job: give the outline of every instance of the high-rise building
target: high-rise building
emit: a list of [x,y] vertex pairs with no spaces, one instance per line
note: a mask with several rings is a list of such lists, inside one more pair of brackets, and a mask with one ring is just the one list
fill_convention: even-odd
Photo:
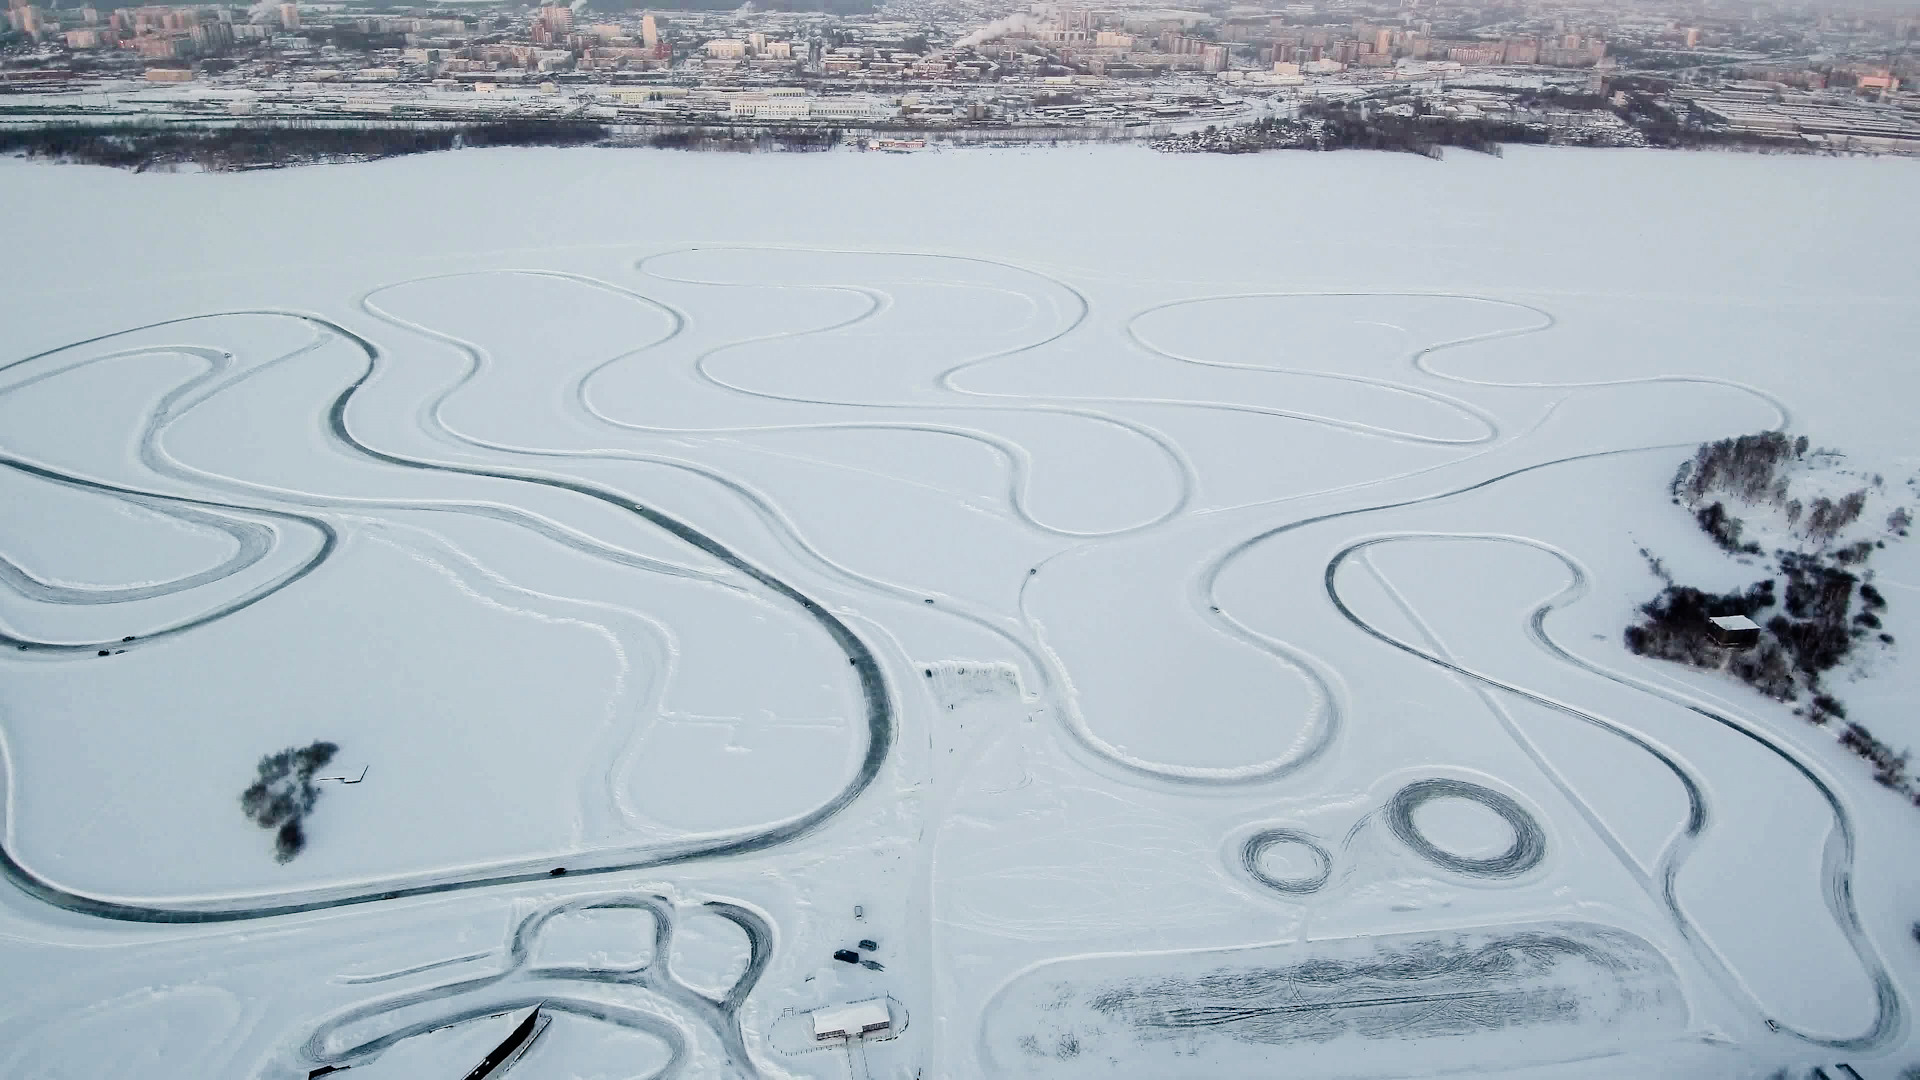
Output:
[[651,49],[656,47],[659,42],[658,30],[655,18],[650,12],[643,16],[642,25],[642,42],[645,47]]
[[301,23],[299,11],[297,4],[291,3],[282,3],[279,7],[279,14],[281,23],[284,28],[293,29],[300,27]]

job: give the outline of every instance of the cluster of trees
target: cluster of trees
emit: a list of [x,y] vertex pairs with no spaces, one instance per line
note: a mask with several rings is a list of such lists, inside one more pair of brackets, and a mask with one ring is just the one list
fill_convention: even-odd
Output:
[[[1849,548],[1829,559],[1817,553],[1780,552],[1780,580],[1786,581],[1786,611],[1766,620],[1760,646],[1735,656],[1727,667],[1760,692],[1777,701],[1795,701],[1795,677],[1812,695],[1809,717],[1819,724],[1846,711],[1820,689],[1820,675],[1842,665],[1858,640],[1879,629],[1886,596],[1843,567],[1864,559],[1864,552]],[[1729,655],[1707,633],[1707,619],[1720,615],[1743,615],[1760,624],[1759,611],[1774,606],[1774,580],[1768,578],[1737,594],[1712,595],[1667,580],[1667,589],[1640,609],[1645,622],[1626,629],[1626,649],[1700,667],[1718,667]],[[1797,504],[1785,499],[1788,483],[1779,468],[1808,453],[1805,437],[1792,440],[1776,431],[1705,443],[1673,480],[1674,497],[1685,502],[1704,502],[1717,494],[1741,502],[1786,505],[1790,519],[1799,519]],[[1811,538],[1824,542],[1859,518],[1864,491],[1837,500],[1815,499],[1804,526]],[[1729,514],[1723,500],[1713,500],[1695,510],[1695,521],[1728,552],[1759,553],[1757,546],[1740,544],[1741,520]],[[1860,595],[1860,615],[1853,615],[1854,594]],[[1889,633],[1879,637],[1891,645]]]
[[287,863],[303,849],[306,841],[303,822],[316,803],[319,791],[313,781],[314,772],[327,765],[338,751],[337,744],[316,740],[306,748],[292,747],[260,758],[257,778],[241,795],[240,802],[245,815],[261,827],[276,830],[276,862]]
[[[1838,666],[1850,654],[1855,640],[1866,637],[1871,629],[1864,623],[1849,619],[1855,592],[1862,585],[1854,574],[1823,563],[1818,557],[1788,554],[1782,557],[1782,572],[1787,583],[1785,598],[1786,613],[1768,620],[1767,629],[1793,656],[1796,668],[1803,673],[1810,688],[1818,694],[1820,674]],[[1825,707],[1816,698],[1815,707],[1824,713],[1844,715],[1844,710]],[[1878,618],[1863,610],[1877,626]]]
[[[1909,795],[1916,805],[1920,805],[1920,793],[1913,792],[1911,779],[1908,773],[1908,753],[1895,752],[1892,747],[1876,738],[1865,727],[1851,722],[1838,738],[1840,742],[1874,767],[1874,779],[1882,785]],[[1915,930],[1920,934],[1920,925]]]
[[[1822,543],[1831,542],[1841,530],[1858,519],[1864,507],[1867,493],[1864,488],[1845,495],[1837,502],[1825,496],[1816,497],[1805,509],[1804,531],[1810,538]],[[1790,524],[1799,525],[1803,510],[1802,504],[1797,500],[1791,500],[1785,505]]]
[[[1625,629],[1624,642],[1633,653],[1705,668],[1724,668],[1768,697],[1785,702],[1807,701],[1795,711],[1817,725],[1846,719],[1846,707],[1823,688],[1823,676],[1848,660],[1857,644],[1872,637],[1891,645],[1895,639],[1881,629],[1886,595],[1848,568],[1864,564],[1875,546],[1865,541],[1834,552],[1779,552],[1778,581],[1784,583],[1783,597],[1773,577],[1738,591],[1717,595],[1676,583],[1657,559],[1648,558],[1666,587],[1638,610],[1642,621]],[[1727,503],[1782,507],[1797,530],[1823,547],[1862,514],[1864,490],[1837,499],[1815,498],[1805,510],[1789,497],[1784,467],[1807,454],[1807,440],[1768,432],[1703,444],[1692,460],[1682,465],[1671,484],[1674,501],[1698,506],[1694,513],[1700,526],[1730,553],[1759,554],[1756,544],[1740,545],[1741,521],[1726,510]],[[1877,781],[1920,803],[1920,792],[1907,772],[1907,759],[1857,723],[1849,723],[1839,741],[1871,764]],[[1709,618],[1743,614],[1763,627],[1757,644],[1743,651],[1723,647],[1713,638]],[[1763,618],[1776,604],[1784,609]]]
[[1544,144],[1550,139],[1545,127],[1485,118],[1466,119],[1417,113],[1413,117],[1384,113],[1374,103],[1322,102],[1305,104],[1298,119],[1268,117],[1243,125],[1174,136],[1154,142],[1155,148],[1175,152],[1243,153],[1271,149],[1301,149],[1316,150],[1365,149],[1414,153],[1438,160],[1446,146],[1454,146],[1498,156],[1503,142]]
[[1251,153],[1265,150],[1316,148],[1317,125],[1288,120],[1265,118],[1251,124],[1230,126],[1223,128],[1211,125],[1200,131],[1183,133],[1156,140],[1151,144],[1156,150],[1175,153]]
[[1541,90],[1522,90],[1506,94],[1517,107],[1538,110],[1611,111],[1611,103],[1606,95],[1548,87]]
[[604,126],[580,121],[542,121],[524,120],[428,129],[409,127],[332,127],[255,124],[193,129],[146,124],[63,124],[0,130],[0,153],[140,170],[159,166],[191,164],[216,171],[347,160],[364,160],[474,146],[577,146],[602,142],[609,134]]
[[832,149],[843,141],[844,133],[840,128],[766,128],[750,131],[731,128],[695,128],[657,133],[648,137],[646,145],[663,149],[746,152],[781,150],[794,151],[811,151]]
[[1804,143],[1752,133],[1709,129],[1701,118],[1691,113],[1677,117],[1662,106],[1661,99],[1674,84],[1632,76],[1614,80],[1613,87],[1628,92],[1627,104],[1622,111],[1625,119],[1645,137],[1649,146],[1660,148],[1723,148],[1770,152],[1804,152],[1808,149]]
[[[1638,609],[1643,621],[1626,629],[1624,642],[1633,653],[1709,669],[1722,667],[1766,696],[1782,702],[1796,702],[1804,691],[1809,702],[1799,711],[1815,724],[1846,716],[1844,705],[1823,690],[1822,676],[1847,660],[1856,642],[1872,634],[1880,625],[1877,611],[1885,607],[1883,595],[1844,570],[1825,565],[1816,557],[1788,555],[1782,571],[1786,581],[1785,611],[1764,618],[1763,611],[1776,605],[1775,582],[1769,578],[1740,591],[1717,595],[1669,582],[1659,595]],[[1712,638],[1708,618],[1742,614],[1763,626],[1758,644],[1746,650],[1727,649]],[[1849,618],[1856,587],[1867,600],[1860,614]],[[1891,642],[1891,635],[1880,633],[1881,640]]]
[[[1703,444],[1693,459],[1681,465],[1671,486],[1675,499],[1692,508],[1698,523],[1725,551],[1760,555],[1758,545],[1740,542],[1744,523],[1727,508],[1726,502],[1752,507],[1769,506],[1783,511],[1789,530],[1821,549],[1830,545],[1845,528],[1859,520],[1867,502],[1868,491],[1864,487],[1835,499],[1823,494],[1805,502],[1790,497],[1790,479],[1784,468],[1806,456],[1807,438],[1790,439],[1780,432],[1766,432]],[[1872,547],[1864,542],[1834,554],[1842,564],[1862,562]],[[1898,532],[1901,509],[1888,517],[1888,529]]]
[[1782,432],[1771,431],[1703,444],[1692,459],[1680,466],[1672,485],[1674,494],[1690,505],[1696,505],[1711,494],[1723,494],[1748,503],[1758,503],[1776,494],[1783,499],[1785,495],[1785,478],[1777,476],[1780,466],[1803,456],[1808,446],[1807,438],[1790,439]]
[[1321,121],[1323,134],[1316,149],[1374,149],[1415,153],[1434,158],[1440,157],[1441,147],[1453,146],[1498,156],[1502,143],[1545,144],[1550,134],[1542,127],[1503,120],[1426,115],[1404,116],[1387,114],[1361,103],[1329,101],[1310,104],[1302,108],[1302,118]]
[[1775,585],[1770,578],[1736,592],[1713,594],[1669,581],[1661,593],[1639,609],[1643,621],[1626,629],[1624,641],[1632,653],[1703,668],[1719,668],[1724,664],[1736,676],[1770,698],[1781,701],[1796,701],[1798,689],[1787,651],[1776,637],[1764,632],[1758,645],[1746,651],[1732,651],[1718,644],[1710,634],[1708,618],[1740,615],[1760,621],[1760,613],[1776,604]]
[[1695,519],[1700,528],[1724,550],[1730,553],[1761,554],[1761,549],[1753,543],[1742,544],[1741,537],[1744,527],[1740,519],[1727,513],[1724,503],[1716,501],[1695,511]]

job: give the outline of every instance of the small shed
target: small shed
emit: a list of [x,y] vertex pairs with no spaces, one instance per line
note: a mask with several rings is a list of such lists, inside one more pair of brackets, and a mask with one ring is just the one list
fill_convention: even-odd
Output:
[[1708,618],[1709,635],[1720,645],[1737,649],[1750,648],[1759,642],[1760,626],[1744,615],[1731,615]]
[[823,1008],[812,1013],[814,1040],[819,1041],[853,1038],[890,1031],[893,1022],[885,999],[872,999],[829,1008]]

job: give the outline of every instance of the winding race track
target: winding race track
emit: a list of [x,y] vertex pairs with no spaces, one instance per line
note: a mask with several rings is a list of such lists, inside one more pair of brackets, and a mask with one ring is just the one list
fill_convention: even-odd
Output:
[[[1536,608],[1526,621],[1530,638],[1556,660],[1638,691],[1660,697],[1766,748],[1818,792],[1833,816],[1822,891],[1830,916],[1841,929],[1873,987],[1877,1010],[1869,1026],[1858,1035],[1839,1037],[1797,1033],[1808,1042],[1840,1049],[1863,1049],[1879,1045],[1895,1034],[1904,1022],[1904,1006],[1888,970],[1862,928],[1852,891],[1854,828],[1847,811],[1828,782],[1774,736],[1677,694],[1606,670],[1575,655],[1548,637],[1544,624],[1549,613],[1578,599],[1588,588],[1586,571],[1566,554],[1537,542],[1501,536],[1465,537],[1491,543],[1521,544],[1559,558],[1572,579],[1565,589]],[[1689,808],[1685,827],[1661,855],[1652,882],[1671,919],[1695,946],[1696,953],[1730,985],[1737,985],[1710,948],[1706,947],[1675,896],[1679,872],[1707,827],[1711,814],[1700,781],[1677,759],[1627,726],[1480,673],[1392,636],[1361,619],[1342,599],[1336,582],[1341,566],[1368,548],[1401,538],[1379,537],[1345,547],[1326,566],[1326,594],[1346,619],[1374,638],[1446,670],[1541,705],[1617,735],[1657,759],[1684,786]],[[1396,832],[1401,832],[1402,813],[1392,818]],[[1514,855],[1523,853],[1523,841],[1516,838]],[[1517,819],[1502,812],[1519,834]],[[1413,834],[1409,818],[1405,836]]]
[[[867,748],[856,778],[829,801],[799,819],[753,834],[671,845],[655,850],[612,853],[570,872],[585,875],[601,875],[762,850],[784,844],[817,828],[851,803],[879,772],[894,736],[894,710],[878,662],[858,635],[818,603],[688,525],[607,488],[561,477],[413,459],[380,451],[356,439],[346,417],[354,395],[377,370],[381,353],[371,342],[338,325],[313,316],[284,312],[231,312],[222,315],[262,315],[303,321],[356,346],[366,357],[365,371],[334,398],[327,412],[329,430],[340,445],[379,462],[421,471],[466,474],[554,488],[612,505],[743,574],[801,610],[849,656],[866,706]],[[440,880],[389,883],[383,886],[334,889],[303,897],[286,897],[246,904],[145,905],[123,903],[70,891],[31,872],[0,846],[0,868],[18,888],[47,903],[86,915],[134,922],[201,923],[256,919],[463,890],[539,881],[549,876],[550,862],[502,867]],[[292,585],[320,566],[332,551],[335,534],[321,519],[302,517],[327,539],[318,552],[295,572],[215,610],[133,638],[131,646],[181,634],[240,611]],[[102,484],[20,462],[7,461],[15,469],[141,502],[177,503],[186,500]],[[7,637],[5,642],[25,651],[85,655],[113,642],[43,642]],[[111,339],[111,335],[15,362],[8,370]],[[241,512],[271,512],[247,504],[198,501],[187,505]],[[160,427],[156,421],[143,445],[155,451]],[[195,321],[183,318],[136,329],[143,330]],[[190,384],[174,391],[179,399],[202,388]],[[203,379],[214,380],[222,366],[214,365]],[[176,581],[172,592],[192,587]]]
[[[744,971],[718,999],[685,984],[670,968],[676,915],[671,901],[662,896],[628,896],[578,901],[552,906],[526,918],[515,928],[507,947],[507,967],[495,973],[375,1000],[327,1019],[314,1032],[303,1049],[302,1068],[351,1067],[402,1041],[481,1017],[534,1004],[627,1028],[663,1041],[671,1051],[669,1061],[655,1076],[676,1076],[689,1062],[690,1048],[681,1026],[661,1017],[658,1009],[684,1016],[717,1041],[725,1056],[719,1065],[728,1076],[757,1076],[741,1030],[739,1011],[770,962],[774,931],[761,914],[735,904],[712,902],[705,909],[744,930],[751,953]],[[652,962],[635,967],[530,966],[534,942],[547,924],[560,915],[622,910],[644,911],[653,918]],[[643,992],[652,1003],[652,1010],[621,1008],[591,998],[568,998],[568,984],[629,988]],[[382,1033],[355,1041],[341,1037],[343,1030],[380,1028]]]
[[[999,1075],[1092,1076],[1129,1053],[1165,1075],[1241,1076],[1251,1046],[1312,1075],[1334,1045],[1359,1075],[1400,1075],[1408,1060],[1465,1072],[1772,1041],[1745,1065],[1817,1049],[1889,1053],[1908,1032],[1905,991],[1855,896],[1862,825],[1815,755],[1758,719],[1581,655],[1546,630],[1621,564],[1589,551],[1515,489],[1565,474],[1602,478],[1663,512],[1663,491],[1628,492],[1706,438],[1793,422],[1781,395],[1713,372],[1535,378],[1566,328],[1545,306],[1466,291],[1264,291],[1256,281],[1191,287],[1038,268],[1008,259],[910,250],[663,243],[659,249],[419,274],[301,308],[261,306],[153,321],[0,365],[0,410],[129,372],[155,379],[120,458],[101,458],[101,437],[0,434],[0,478],[192,536],[208,553],[167,570],[76,578],[40,547],[0,535],[0,644],[14,669],[77,685],[116,658],[300,608],[370,535],[428,566],[427,547],[454,551],[488,585],[457,590],[479,613],[516,588],[532,625],[592,625],[621,665],[605,728],[551,728],[591,745],[580,787],[610,790],[618,822],[563,821],[576,847],[231,888],[83,887],[20,803],[16,756],[0,741],[0,874],[40,906],[120,924],[204,924],[208,952],[277,947],[213,925],[338,912],[283,924],[293,934],[397,912],[387,902],[444,895],[506,917],[505,962],[476,976],[446,975],[495,956],[497,927],[433,948],[401,942],[331,983],[343,997],[281,1026],[309,1033],[258,1053],[262,1076],[370,1064],[406,1041],[532,1004],[658,1045],[661,1077],[839,1068],[838,1057],[769,1037],[829,1005],[892,999],[939,1020],[866,1047],[903,1077],[932,1061]],[[1597,680],[1767,755],[1824,807],[1817,891],[1795,916],[1829,921],[1848,947],[1822,974],[1870,987],[1872,1016],[1794,1024],[1680,897],[1689,861],[1712,847],[1727,776],[1628,717],[1533,682],[1544,673]],[[1551,712],[1622,746],[1685,803],[1650,864],[1517,721],[1496,707],[1496,739],[1408,737],[1412,671]],[[1526,641],[1491,669],[1454,657],[1367,557],[1416,540],[1547,554],[1570,580],[1523,618]],[[721,823],[670,811],[720,785],[672,757],[674,748],[828,777],[800,803]],[[643,913],[653,921],[651,962],[536,964],[536,942],[560,917]],[[718,918],[746,940],[745,969],[718,991],[674,968],[673,944],[693,916]],[[223,410],[297,433],[293,463],[182,449]],[[1462,855],[1422,828],[1421,807],[1442,799],[1471,801],[1512,831],[1504,850]],[[455,542],[484,532],[591,574],[545,593]],[[690,590],[681,612],[745,611],[716,660],[652,607],[653,588]],[[1511,500],[1514,531],[1463,531],[1450,515],[1489,497]],[[845,767],[789,749],[845,730]],[[627,699],[628,639],[653,663]],[[760,665],[782,651],[801,673],[787,689]],[[529,816],[572,812],[545,791],[525,793]],[[549,717],[518,718],[512,734],[544,738]],[[1609,422],[1635,409],[1656,415],[1624,432]],[[511,652],[472,661],[517,671]],[[1246,941],[1256,924],[1293,939]]]

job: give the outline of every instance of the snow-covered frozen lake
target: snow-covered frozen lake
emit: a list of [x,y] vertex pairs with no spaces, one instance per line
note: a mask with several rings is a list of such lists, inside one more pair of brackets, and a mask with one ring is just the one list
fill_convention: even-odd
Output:
[[[147,175],[0,160],[0,636],[0,1030],[0,1079],[463,1075],[504,1032],[502,1014],[543,1001],[555,1018],[515,1074],[590,1077],[1757,1077],[1782,1069],[1893,1078],[1920,1061],[1912,1014],[1920,979],[1920,815],[1823,730],[1729,678],[1631,655],[1621,631],[1659,587],[1646,553],[1702,588],[1746,583],[1667,491],[1701,441],[1782,427],[1903,485],[1914,476],[1920,165],[1914,161],[1513,148],[1507,154],[1162,156],[1134,148],[812,156],[501,150],[239,175]],[[1899,749],[1919,746],[1920,548],[1891,539],[1873,562],[1894,644],[1834,678],[1851,716]],[[339,747],[305,819],[306,849],[286,862],[238,803],[262,756],[322,739]],[[877,999],[890,1027],[861,1040],[814,1040],[809,1013]]]

